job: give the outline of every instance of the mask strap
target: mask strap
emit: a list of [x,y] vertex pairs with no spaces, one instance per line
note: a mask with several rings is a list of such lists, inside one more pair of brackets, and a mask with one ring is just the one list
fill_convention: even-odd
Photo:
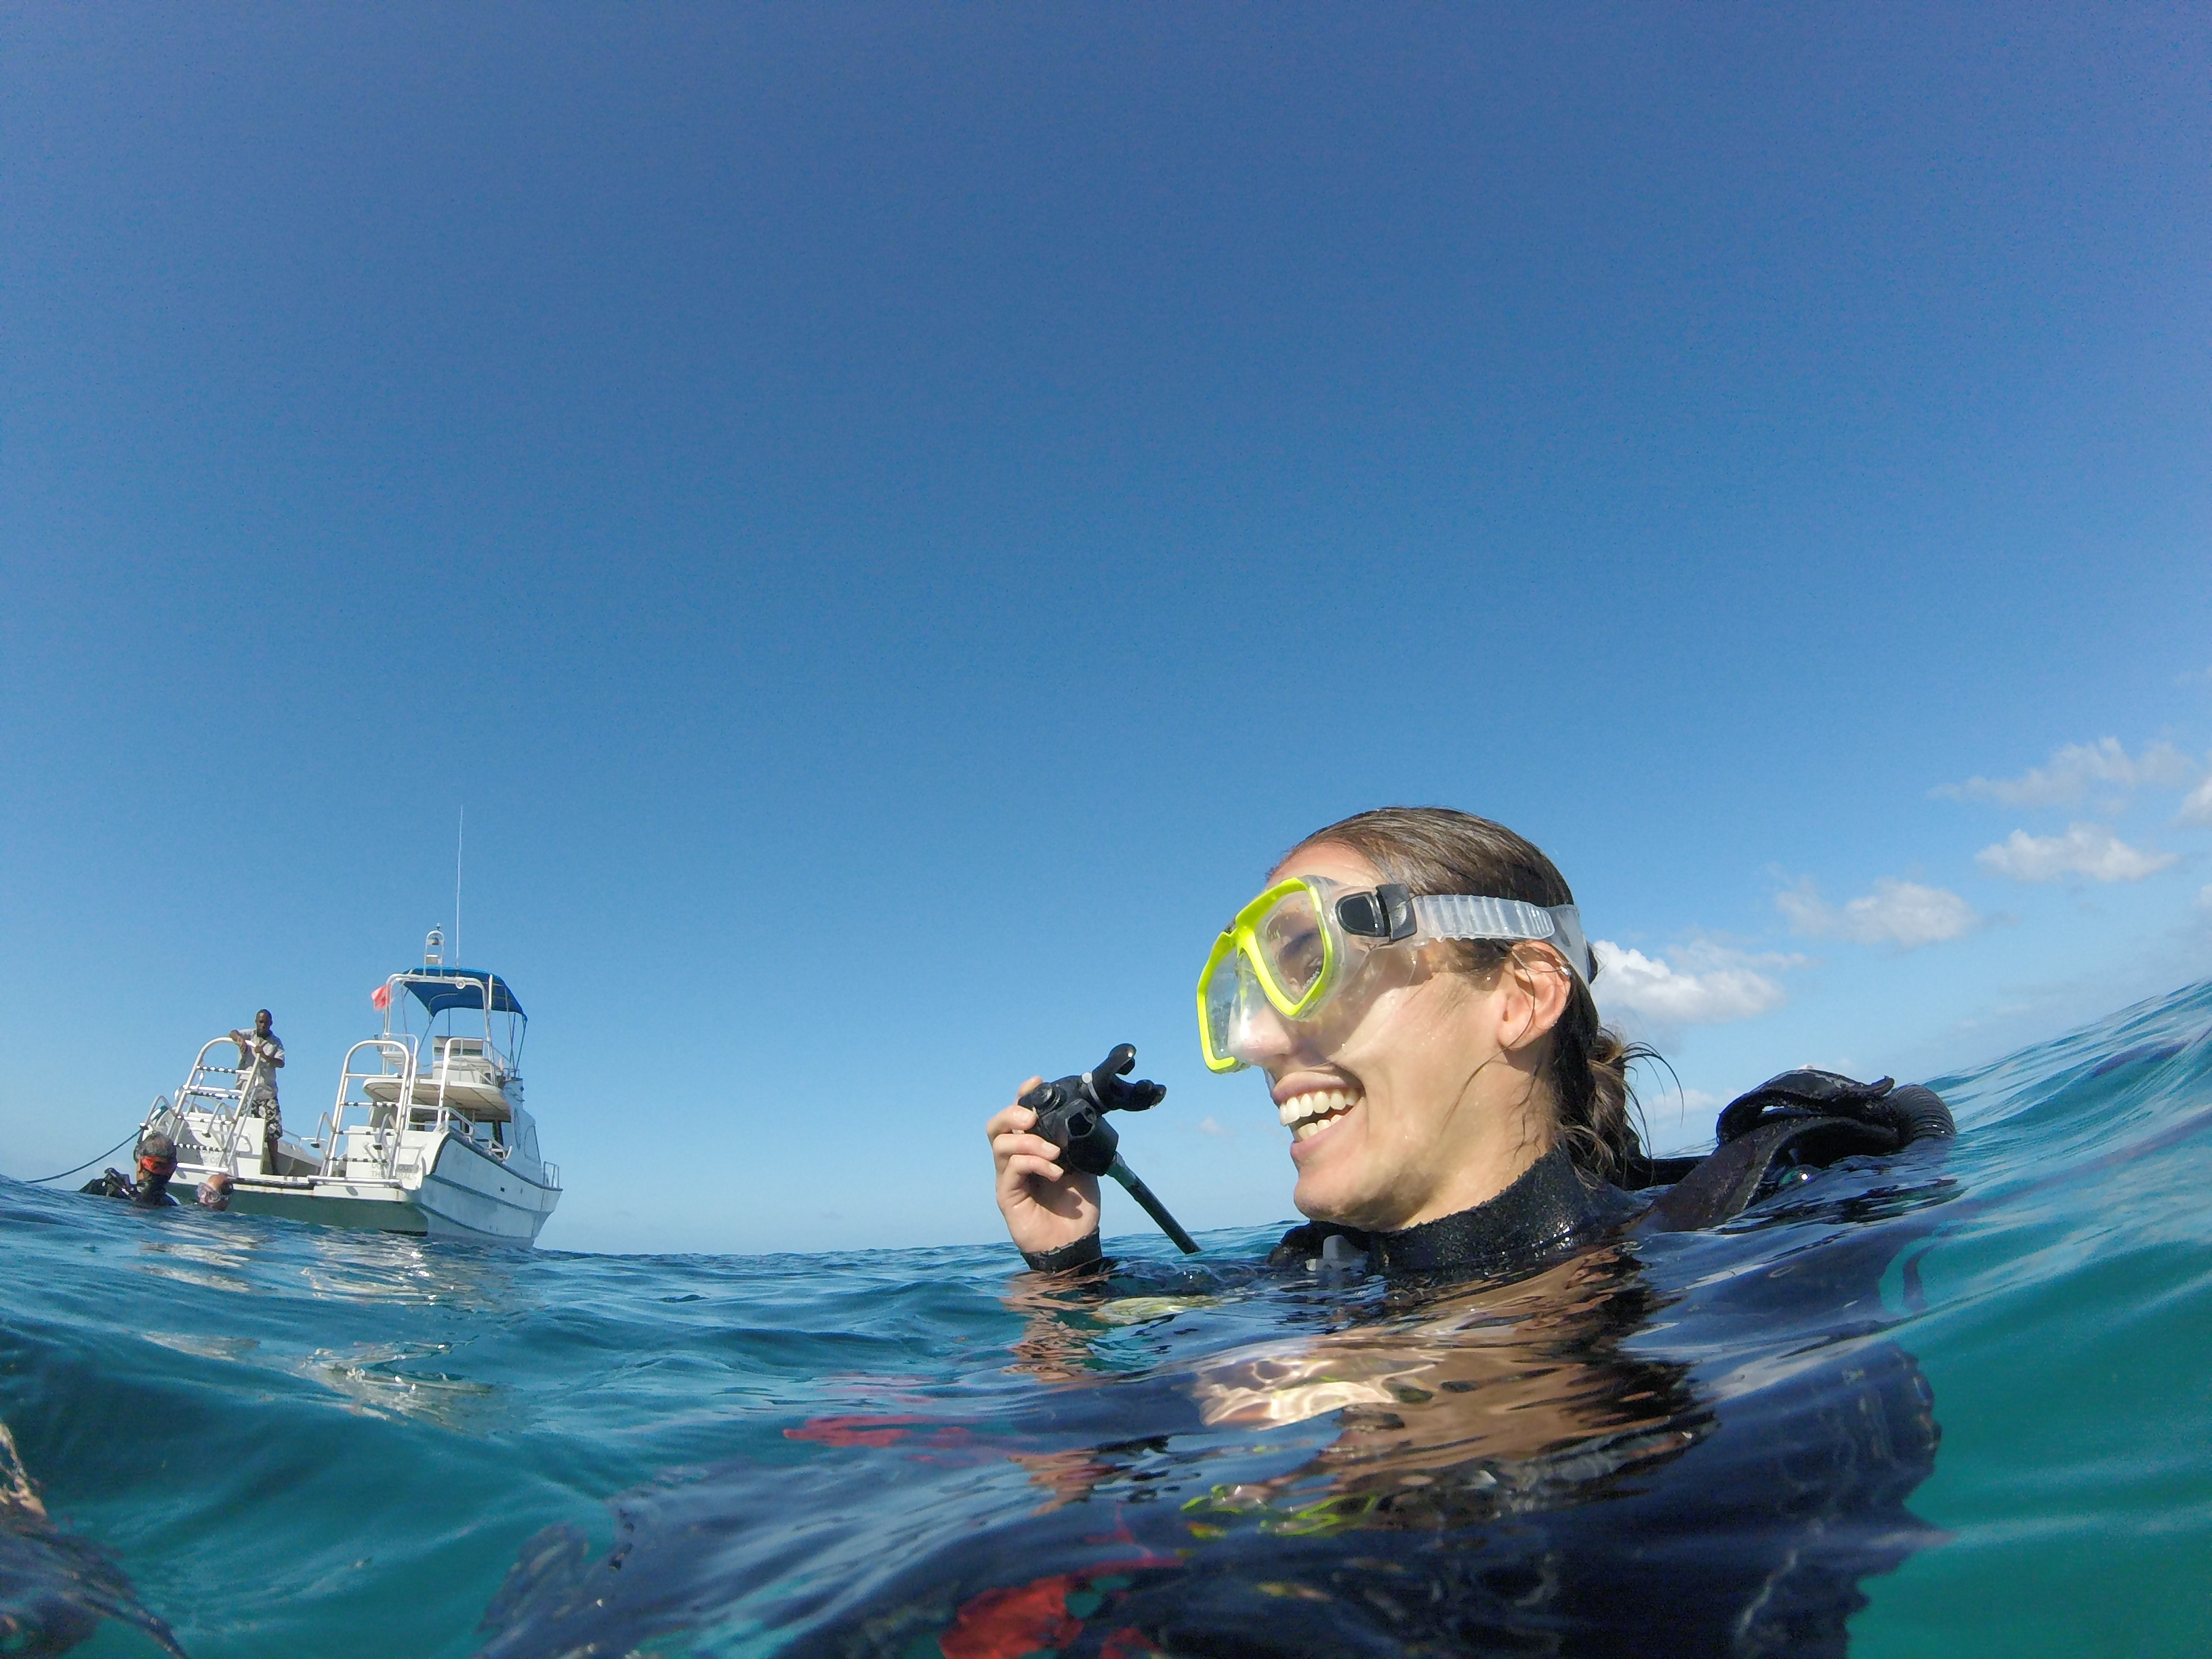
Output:
[[1540,907],[1521,901],[1483,896],[1446,895],[1415,896],[1412,901],[1413,914],[1422,931],[1437,939],[1541,941],[1558,946],[1571,972],[1588,988],[1600,969],[1583,933],[1577,906]]

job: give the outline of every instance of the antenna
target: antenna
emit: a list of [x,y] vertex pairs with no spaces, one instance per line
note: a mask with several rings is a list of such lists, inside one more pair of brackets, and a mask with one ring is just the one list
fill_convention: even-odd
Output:
[[464,960],[461,946],[462,857],[465,835],[465,807],[464,803],[460,809],[459,823],[457,827],[455,921],[453,945],[453,954],[457,963]]

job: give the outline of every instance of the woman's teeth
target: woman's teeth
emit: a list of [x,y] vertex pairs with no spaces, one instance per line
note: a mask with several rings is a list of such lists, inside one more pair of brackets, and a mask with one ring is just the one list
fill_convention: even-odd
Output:
[[1358,1091],[1334,1089],[1299,1093],[1278,1105],[1281,1123],[1291,1129],[1295,1141],[1307,1139],[1359,1103],[1363,1097]]

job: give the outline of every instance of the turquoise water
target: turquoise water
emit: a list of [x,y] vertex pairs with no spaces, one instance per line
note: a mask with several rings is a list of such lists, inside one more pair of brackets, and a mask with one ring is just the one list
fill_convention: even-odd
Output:
[[1824,1650],[1826,1620],[1861,1654],[2176,1655],[2212,1651],[2212,988],[2198,985],[1978,1071],[1936,1079],[1963,1131],[1948,1152],[1838,1167],[1712,1236],[1652,1241],[1503,1291],[1425,1297],[1255,1268],[1277,1230],[1209,1235],[1198,1267],[1140,1238],[1109,1297],[1020,1298],[1006,1248],[721,1260],[520,1254],[119,1205],[0,1182],[9,1284],[0,1316],[0,1413],[47,1512],[0,1499],[0,1653],[46,1651],[23,1626],[98,1625],[78,1653],[349,1656],[1273,1652]]

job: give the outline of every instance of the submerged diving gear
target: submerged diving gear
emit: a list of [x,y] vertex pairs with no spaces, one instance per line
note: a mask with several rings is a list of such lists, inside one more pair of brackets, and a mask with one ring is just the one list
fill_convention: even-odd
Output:
[[1218,937],[1201,974],[1196,995],[1202,1054],[1210,1070],[1226,1073],[1254,1063],[1249,1030],[1262,999],[1284,1022],[1311,1022],[1353,977],[1374,951],[1386,945],[1444,940],[1534,941],[1551,945],[1586,988],[1599,970],[1573,904],[1544,907],[1514,899],[1469,895],[1415,895],[1400,883],[1354,891],[1323,877],[1294,877],[1273,884],[1242,908]]
[[[1113,1110],[1146,1111],[1165,1097],[1165,1086],[1147,1080],[1125,1081],[1134,1065],[1135,1048],[1127,1043],[1117,1045],[1095,1071],[1041,1085],[1020,1097],[1018,1103],[1037,1114],[1032,1133],[1054,1144],[1066,1164],[1091,1176],[1109,1176],[1120,1182],[1184,1254],[1195,1254],[1199,1247],[1118,1154],[1118,1134],[1103,1115]],[[1077,1265],[1055,1261],[1054,1266]]]

